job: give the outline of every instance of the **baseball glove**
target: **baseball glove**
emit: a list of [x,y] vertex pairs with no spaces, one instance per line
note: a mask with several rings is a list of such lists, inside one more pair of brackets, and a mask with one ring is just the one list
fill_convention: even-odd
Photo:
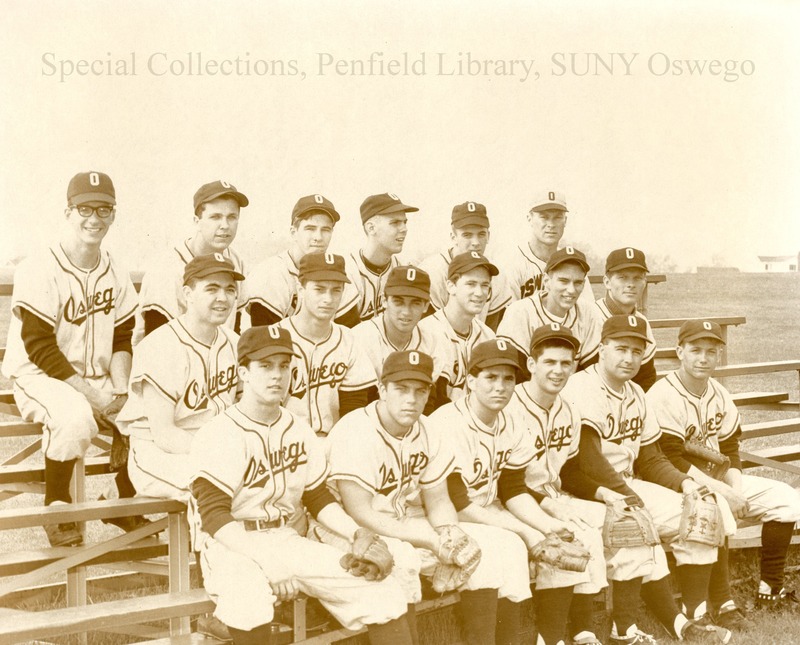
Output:
[[377,535],[365,528],[358,528],[355,534],[351,550],[340,558],[340,565],[351,574],[358,577],[363,577],[367,580],[378,581],[385,579],[390,573],[394,565],[393,557],[384,541]]
[[480,563],[481,551],[475,540],[467,535],[457,525],[444,525],[436,528],[439,538],[439,545],[437,555],[439,562],[435,567],[432,579],[432,586],[437,593],[441,593],[459,588],[468,580]]
[[630,496],[607,505],[603,529],[603,540],[606,547],[611,548],[618,548],[642,546],[655,546],[661,542],[657,530],[649,513],[641,504],[638,498]]
[[566,531],[567,535],[552,533],[547,534],[544,540],[535,545],[530,549],[529,556],[532,562],[546,563],[558,569],[566,571],[583,572],[587,567],[590,557],[590,553],[583,545],[571,532]]
[[725,534],[723,520],[719,507],[713,494],[707,487],[703,486],[699,489],[686,493],[683,497],[681,518],[679,532],[679,540],[686,542],[693,542],[713,546],[720,546],[724,544]]
[[695,440],[688,440],[684,443],[683,452],[688,461],[705,473],[718,480],[722,480],[730,466],[730,458],[720,452],[709,447],[703,442]]
[[129,447],[129,437],[122,435],[114,422],[109,417],[102,413],[95,411],[94,418],[100,433],[112,436],[112,441],[109,459],[109,469],[113,472],[117,472],[127,467]]

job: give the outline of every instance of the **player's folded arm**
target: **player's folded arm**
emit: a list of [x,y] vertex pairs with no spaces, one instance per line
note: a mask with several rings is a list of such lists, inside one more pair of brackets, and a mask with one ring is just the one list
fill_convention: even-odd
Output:
[[687,474],[692,465],[684,456],[684,441],[682,437],[667,431],[663,431],[658,441],[661,448],[662,452],[671,463],[680,471]]
[[191,492],[197,503],[197,507],[200,515],[202,530],[213,537],[220,528],[229,523],[235,521],[231,512],[233,498],[204,477],[197,477],[190,485]]
[[459,513],[471,504],[468,494],[467,488],[462,478],[461,473],[457,471],[452,471],[447,478],[447,487],[449,496],[457,512]]
[[676,467],[663,453],[658,441],[648,444],[642,445],[635,463],[635,472],[642,479],[659,485],[681,493],[681,483],[690,477]]
[[24,346],[30,361],[45,373],[49,377],[60,380],[66,380],[77,373],[58,346],[53,324],[24,307],[18,306],[17,313],[21,321],[21,334]]
[[617,472],[602,453],[601,440],[600,435],[595,427],[584,423],[581,427],[579,449],[578,454],[566,462],[562,468],[561,473],[562,488],[567,492],[584,499],[595,500],[597,489],[601,486],[625,495],[635,495],[634,491],[626,484],[621,474]]
[[153,385],[149,379],[144,379],[142,383],[142,403],[147,416],[152,438],[157,447],[166,452],[176,454],[185,454],[190,451],[192,443],[192,433],[175,426],[175,414],[176,404],[165,394],[163,390]]
[[135,323],[135,316],[133,311],[129,316],[115,324],[112,345],[112,353],[122,352],[132,354],[132,339]]

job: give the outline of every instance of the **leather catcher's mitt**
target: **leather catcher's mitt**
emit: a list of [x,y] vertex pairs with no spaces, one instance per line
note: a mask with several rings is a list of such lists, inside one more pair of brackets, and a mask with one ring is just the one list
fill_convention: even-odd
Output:
[[711,546],[720,546],[724,544],[725,534],[722,515],[713,493],[704,486],[699,489],[684,494],[682,504],[682,510],[679,533],[679,537],[681,541],[695,542]]
[[93,414],[95,421],[98,427],[99,433],[113,436],[109,459],[109,469],[113,472],[117,472],[127,467],[129,447],[129,437],[121,434],[114,421],[103,413],[95,411]]
[[436,555],[439,561],[434,570],[432,581],[433,588],[438,593],[454,590],[462,586],[468,580],[480,563],[481,551],[475,540],[467,535],[457,525],[446,525],[436,528],[439,538],[439,547]]
[[358,577],[363,576],[366,580],[379,581],[387,577],[390,573],[394,565],[393,557],[384,541],[377,535],[365,528],[358,528],[355,534],[351,550],[340,558],[340,565],[351,574]]
[[641,504],[637,497],[630,496],[606,505],[606,512],[603,529],[603,540],[606,547],[611,548],[618,548],[644,546],[655,546],[661,542],[657,530],[649,513]]
[[566,571],[583,572],[587,567],[590,557],[590,553],[578,539],[568,530],[561,534],[553,533],[547,534],[544,540],[535,545],[530,549],[529,556],[532,561],[544,563],[551,565],[558,569]]
[[730,466],[730,460],[728,456],[724,455],[720,452],[709,447],[704,443],[700,441],[691,439],[684,442],[683,452],[687,460],[703,472],[718,480],[722,480]]

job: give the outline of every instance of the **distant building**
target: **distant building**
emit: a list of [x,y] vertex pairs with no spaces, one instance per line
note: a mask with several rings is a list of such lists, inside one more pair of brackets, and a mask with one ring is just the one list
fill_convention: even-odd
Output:
[[797,272],[800,265],[800,253],[796,256],[758,256],[762,266],[762,270],[766,272]]

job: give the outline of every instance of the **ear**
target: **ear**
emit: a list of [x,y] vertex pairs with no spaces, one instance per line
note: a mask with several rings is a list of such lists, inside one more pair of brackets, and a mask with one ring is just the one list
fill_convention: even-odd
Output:
[[676,354],[679,361],[682,361],[685,355],[684,348],[682,345],[677,345],[675,349],[676,349]]
[[65,207],[64,214],[66,218],[69,218],[70,215],[72,210],[72,207],[68,205],[68,206]]
[[468,392],[472,392],[474,390],[474,386],[477,379],[478,378],[468,373],[466,377],[467,390]]
[[192,288],[187,285],[183,285],[182,288],[183,293],[185,301],[186,299],[187,301],[192,291]]
[[456,286],[454,282],[452,282],[449,278],[447,279],[446,280],[446,289],[449,295],[452,296],[454,295],[456,288]]
[[550,280],[550,276],[548,273],[544,273],[543,276],[542,286],[542,290],[548,290],[547,287],[549,287]]
[[248,380],[245,378],[249,373],[249,371],[247,367],[241,365],[237,367],[237,371],[238,375],[240,381],[245,382]]
[[383,381],[379,381],[377,387],[378,387],[379,397],[382,401],[386,399],[386,394],[387,390],[386,386]]
[[608,274],[603,275],[603,283],[604,287],[607,291],[610,290],[610,278]]
[[455,243],[456,239],[456,231],[455,229],[451,227],[450,234],[450,239],[452,243]]
[[535,372],[536,361],[531,357],[526,358],[526,365],[527,369],[532,376]]

